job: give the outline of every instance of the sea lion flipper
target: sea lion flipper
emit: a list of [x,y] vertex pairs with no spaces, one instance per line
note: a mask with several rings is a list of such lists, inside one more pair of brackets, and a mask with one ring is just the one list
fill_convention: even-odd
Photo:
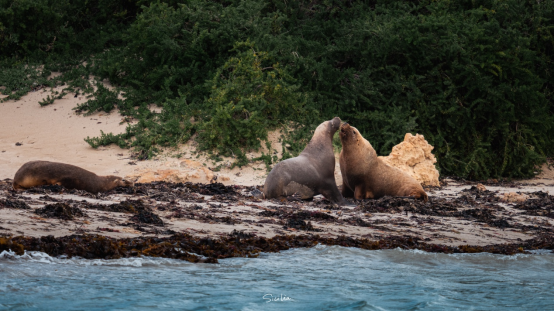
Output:
[[348,186],[345,184],[343,184],[341,194],[342,192],[342,196],[346,198],[352,198],[354,197],[354,193],[352,189]]
[[340,205],[343,206],[348,204],[345,200],[343,196],[336,185],[334,178],[333,181],[329,181],[322,187],[318,190],[323,196],[332,202]]
[[16,190],[23,190],[26,189],[22,187],[22,186],[15,182],[13,182],[13,189]]
[[409,197],[411,197],[417,199],[422,200],[425,202],[429,201],[428,200],[428,196],[425,191],[421,190],[413,190],[413,191],[409,193]]
[[363,188],[359,185],[355,187],[354,194],[354,198],[357,199],[365,199],[365,194],[363,194]]

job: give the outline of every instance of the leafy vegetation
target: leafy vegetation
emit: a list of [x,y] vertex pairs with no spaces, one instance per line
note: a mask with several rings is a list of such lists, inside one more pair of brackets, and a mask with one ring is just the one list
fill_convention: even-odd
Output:
[[[5,87],[1,92],[15,100],[38,85],[50,87],[64,85],[65,92],[79,92],[93,97],[75,109],[85,114],[116,109],[136,121],[122,134],[107,134],[85,139],[93,146],[112,144],[136,149],[140,158],[153,157],[161,147],[178,145],[195,136],[200,147],[220,155],[235,155],[241,165],[247,161],[244,151],[262,145],[270,128],[284,127],[290,130],[285,139],[285,157],[293,156],[303,149],[316,125],[337,115],[357,127],[381,155],[388,154],[407,132],[422,133],[433,147],[442,174],[477,179],[496,177],[530,177],[554,151],[553,106],[554,2],[522,0],[423,0],[419,1],[397,0],[351,1],[327,0],[297,1],[220,0],[214,1],[0,0],[0,85]],[[90,77],[109,80],[117,88],[110,90]],[[47,79],[52,71],[61,71],[62,75],[53,79]],[[276,160],[265,154],[264,161],[268,166]],[[159,114],[149,109],[153,104],[163,108]]]

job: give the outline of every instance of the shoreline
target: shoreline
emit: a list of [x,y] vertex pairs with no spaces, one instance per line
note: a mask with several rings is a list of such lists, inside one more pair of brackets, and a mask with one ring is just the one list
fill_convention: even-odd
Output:
[[[529,184],[515,182],[502,185],[494,184],[485,186],[446,180],[443,187],[427,188],[430,199],[427,203],[411,199],[386,197],[378,200],[352,201],[352,207],[337,207],[318,195],[313,201],[301,201],[293,197],[283,201],[258,199],[253,195],[254,187],[224,185],[220,183],[206,184],[156,182],[139,184],[132,188],[121,187],[107,193],[91,194],[83,191],[69,190],[59,186],[45,186],[17,192],[11,188],[10,179],[0,181],[0,251],[11,249],[19,253],[25,251],[44,251],[53,256],[65,255],[92,258],[147,256],[159,256],[183,259],[194,262],[216,262],[218,258],[255,256],[260,252],[274,252],[296,247],[311,247],[319,244],[374,249],[404,248],[447,253],[472,252],[487,252],[508,254],[523,253],[535,249],[554,249],[554,196],[549,195],[554,187],[543,183]],[[506,193],[515,194],[519,191],[524,200],[505,202]]]

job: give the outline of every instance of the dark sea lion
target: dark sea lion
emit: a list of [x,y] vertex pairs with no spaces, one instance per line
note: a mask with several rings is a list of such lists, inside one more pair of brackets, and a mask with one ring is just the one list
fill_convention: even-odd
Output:
[[335,160],[332,143],[333,136],[340,126],[341,121],[339,117],[335,117],[334,119],[324,122],[317,127],[311,140],[299,156],[285,160],[275,165],[266,179],[264,187],[264,193],[266,198],[273,198],[290,196],[296,193],[303,199],[310,199],[316,195],[321,194],[326,198],[334,203],[342,205],[347,204],[337,187],[334,175],[335,165]]
[[393,196],[406,196],[413,197],[427,201],[428,197],[420,183],[408,174],[396,168],[389,166],[379,159],[376,152],[367,140],[363,138],[357,129],[345,123],[340,128],[340,137],[342,145],[342,149],[339,160],[343,182],[342,195],[345,197],[353,197],[357,199],[376,199],[386,195]]
[[114,176],[99,176],[94,173],[73,165],[55,162],[43,161],[31,161],[26,163],[16,172],[13,183],[13,189],[25,189],[37,186],[46,185],[52,185],[57,184],[69,189],[73,189],[84,190],[92,193],[105,192],[119,186],[134,186],[133,182],[127,181],[120,177]]

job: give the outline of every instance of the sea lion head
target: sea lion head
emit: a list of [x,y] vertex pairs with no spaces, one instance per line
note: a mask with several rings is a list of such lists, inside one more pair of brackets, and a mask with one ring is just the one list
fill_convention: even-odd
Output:
[[335,133],[340,127],[341,121],[339,117],[336,117],[332,119],[324,122],[319,125],[316,129],[314,133],[314,139],[316,136],[319,140],[324,138],[333,140],[332,139],[332,138]]
[[356,153],[361,151],[370,157],[377,157],[376,152],[372,146],[361,134],[358,129],[354,127],[349,125],[347,122],[341,125],[339,134],[343,150],[348,148],[349,154]]
[[347,144],[355,143],[359,141],[361,136],[356,128],[351,126],[346,122],[340,126],[340,131],[339,135],[341,140],[342,145]]
[[129,187],[134,187],[134,182],[126,179],[124,178],[122,178],[120,182],[120,186]]
[[125,179],[117,176],[110,175],[108,178],[112,185],[114,185],[114,187],[120,186],[127,187],[134,187],[134,182]]
[[331,134],[333,134],[340,128],[341,124],[341,119],[338,117],[336,117],[329,121],[328,128],[329,126],[330,130]]

